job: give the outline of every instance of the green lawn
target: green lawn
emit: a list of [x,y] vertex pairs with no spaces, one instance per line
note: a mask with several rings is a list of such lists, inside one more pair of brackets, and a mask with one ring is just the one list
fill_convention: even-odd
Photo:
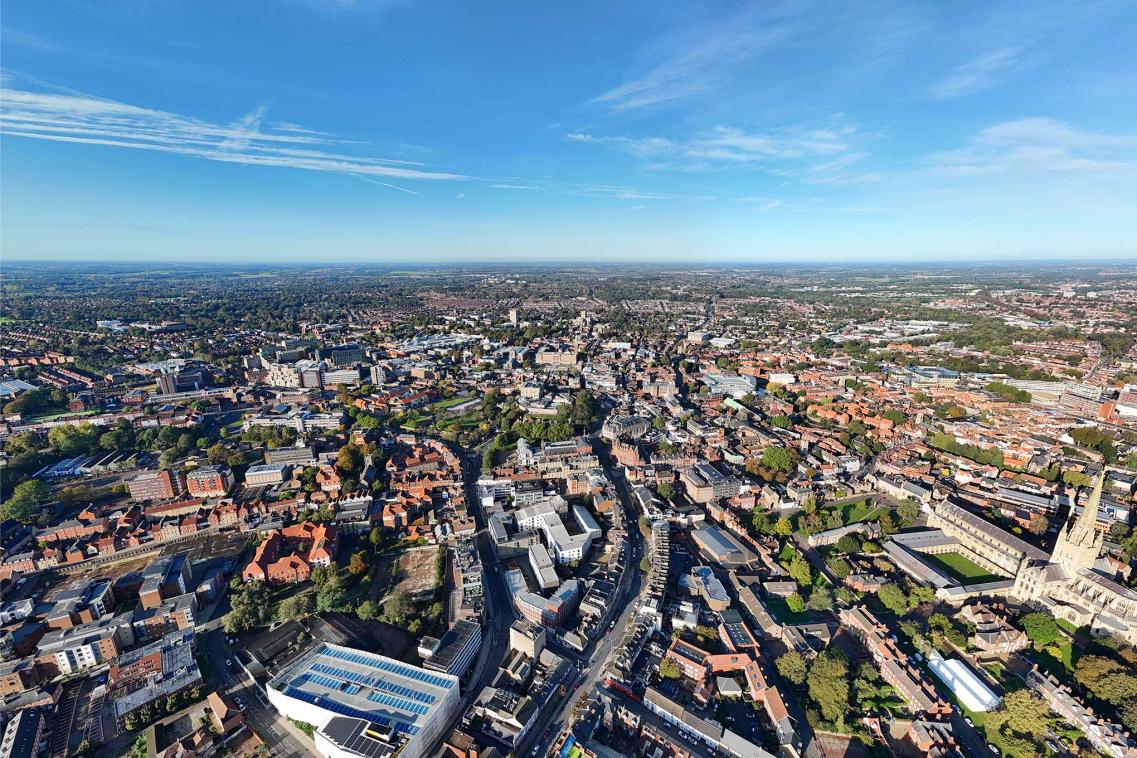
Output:
[[440,401],[433,404],[431,408],[435,410],[443,410],[454,406],[474,398],[471,396],[455,396]]
[[1056,618],[1055,620],[1058,626],[1072,637],[1076,635],[1079,628],[1067,620],[1060,618]]
[[874,504],[871,498],[867,500],[851,504],[846,507],[845,518],[847,524],[851,524],[878,519],[888,511],[887,507]]
[[90,410],[78,412],[72,412],[68,410],[64,410],[59,412],[30,417],[26,420],[29,422],[40,422],[53,420],[65,417],[69,417],[80,418],[97,415],[100,411],[96,410]]
[[787,605],[785,599],[777,597],[765,598],[765,603],[771,615],[780,623],[794,625],[802,624],[810,622],[811,618],[810,614],[808,610],[797,613],[790,610]]
[[433,417],[421,415],[413,411],[401,423],[401,427],[409,430],[413,430],[420,426],[428,425],[433,422]]
[[975,584],[1002,579],[1003,577],[991,574],[985,569],[959,553],[945,553],[936,555],[922,554],[923,559],[949,576],[962,584]]

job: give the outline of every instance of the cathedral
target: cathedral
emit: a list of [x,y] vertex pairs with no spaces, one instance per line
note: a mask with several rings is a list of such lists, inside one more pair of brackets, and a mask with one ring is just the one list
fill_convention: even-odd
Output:
[[1088,625],[1095,635],[1121,637],[1137,645],[1137,592],[1115,581],[1113,571],[1108,562],[1100,558],[1105,535],[1096,529],[1099,506],[1106,477],[1103,471],[1080,515],[1072,513],[1063,528],[1048,560],[1023,561],[1010,594],[1020,600],[1042,606],[1058,617],[1078,626]]

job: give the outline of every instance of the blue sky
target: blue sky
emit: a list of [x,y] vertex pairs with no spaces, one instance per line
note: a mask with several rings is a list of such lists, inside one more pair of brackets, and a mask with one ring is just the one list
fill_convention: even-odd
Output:
[[309,0],[216,3],[14,0],[5,4],[2,25],[3,98],[0,102],[0,255],[11,258],[267,261],[635,260],[723,262],[1137,257],[1137,2],[759,2],[388,2]]

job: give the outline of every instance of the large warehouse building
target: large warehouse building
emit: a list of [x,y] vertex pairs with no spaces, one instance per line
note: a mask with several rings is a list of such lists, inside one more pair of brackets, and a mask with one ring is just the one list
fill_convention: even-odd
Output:
[[460,699],[457,677],[416,667],[373,653],[335,645],[320,643],[286,667],[270,681],[267,689],[268,699],[283,716],[316,726],[316,744],[327,758],[350,758],[357,756],[383,758],[397,754],[401,758],[419,758],[448,727],[457,715]]

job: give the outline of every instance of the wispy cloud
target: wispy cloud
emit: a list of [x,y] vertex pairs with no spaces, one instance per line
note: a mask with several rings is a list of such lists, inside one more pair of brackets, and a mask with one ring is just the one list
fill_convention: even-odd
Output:
[[0,133],[14,137],[160,152],[222,162],[404,180],[457,180],[469,178],[460,174],[434,170],[418,162],[363,156],[345,151],[349,142],[290,124],[265,126],[266,108],[260,107],[233,123],[223,124],[72,92],[31,91],[4,87],[0,101]]
[[705,194],[696,195],[680,193],[642,190],[633,188],[601,184],[587,186],[569,187],[563,190],[563,194],[578,196],[607,198],[630,201],[660,201],[671,200],[708,201],[717,199],[715,195]]
[[46,52],[55,52],[59,49],[57,45],[37,35],[8,27],[1,27],[0,32],[0,40],[5,45],[11,45]]
[[980,55],[960,65],[948,76],[931,87],[929,93],[932,98],[938,100],[946,100],[960,97],[1006,83],[1016,74],[1034,65],[1040,60],[1038,56],[1028,53],[1022,47],[1007,47]]
[[972,138],[965,147],[933,154],[925,161],[931,173],[939,176],[970,177],[1061,175],[1106,178],[1112,176],[1130,178],[1137,177],[1137,133],[1113,134],[1089,132],[1050,118],[1035,117],[1000,123],[984,129]]
[[977,4],[963,11],[958,27],[948,31],[949,37],[943,42],[960,51],[961,61],[927,89],[928,96],[936,100],[949,100],[966,96],[1008,83],[1027,71],[1044,65],[1062,54],[1063,48],[1098,25],[1108,22],[1111,16],[1132,8],[1132,4],[1121,0],[1088,0],[1072,3],[1061,0],[1035,0],[1027,11],[1020,2],[996,2]]
[[617,112],[623,112],[668,105],[714,91],[730,80],[738,68],[792,36],[795,30],[790,22],[793,6],[780,3],[765,3],[700,23],[689,24],[656,40],[641,51],[631,73],[619,84],[593,98],[590,102]]
[[878,174],[858,170],[857,166],[868,154],[854,147],[853,143],[862,139],[853,126],[838,124],[829,128],[815,129],[796,128],[761,132],[748,132],[732,127],[719,126],[685,139],[653,137],[602,136],[577,132],[565,136],[569,141],[587,144],[608,145],[641,159],[649,169],[701,172],[730,168],[762,171],[812,184],[829,184],[874,181],[880,178]]
[[505,182],[499,182],[487,185],[487,188],[505,190],[534,190],[539,188],[533,185],[529,185]]

